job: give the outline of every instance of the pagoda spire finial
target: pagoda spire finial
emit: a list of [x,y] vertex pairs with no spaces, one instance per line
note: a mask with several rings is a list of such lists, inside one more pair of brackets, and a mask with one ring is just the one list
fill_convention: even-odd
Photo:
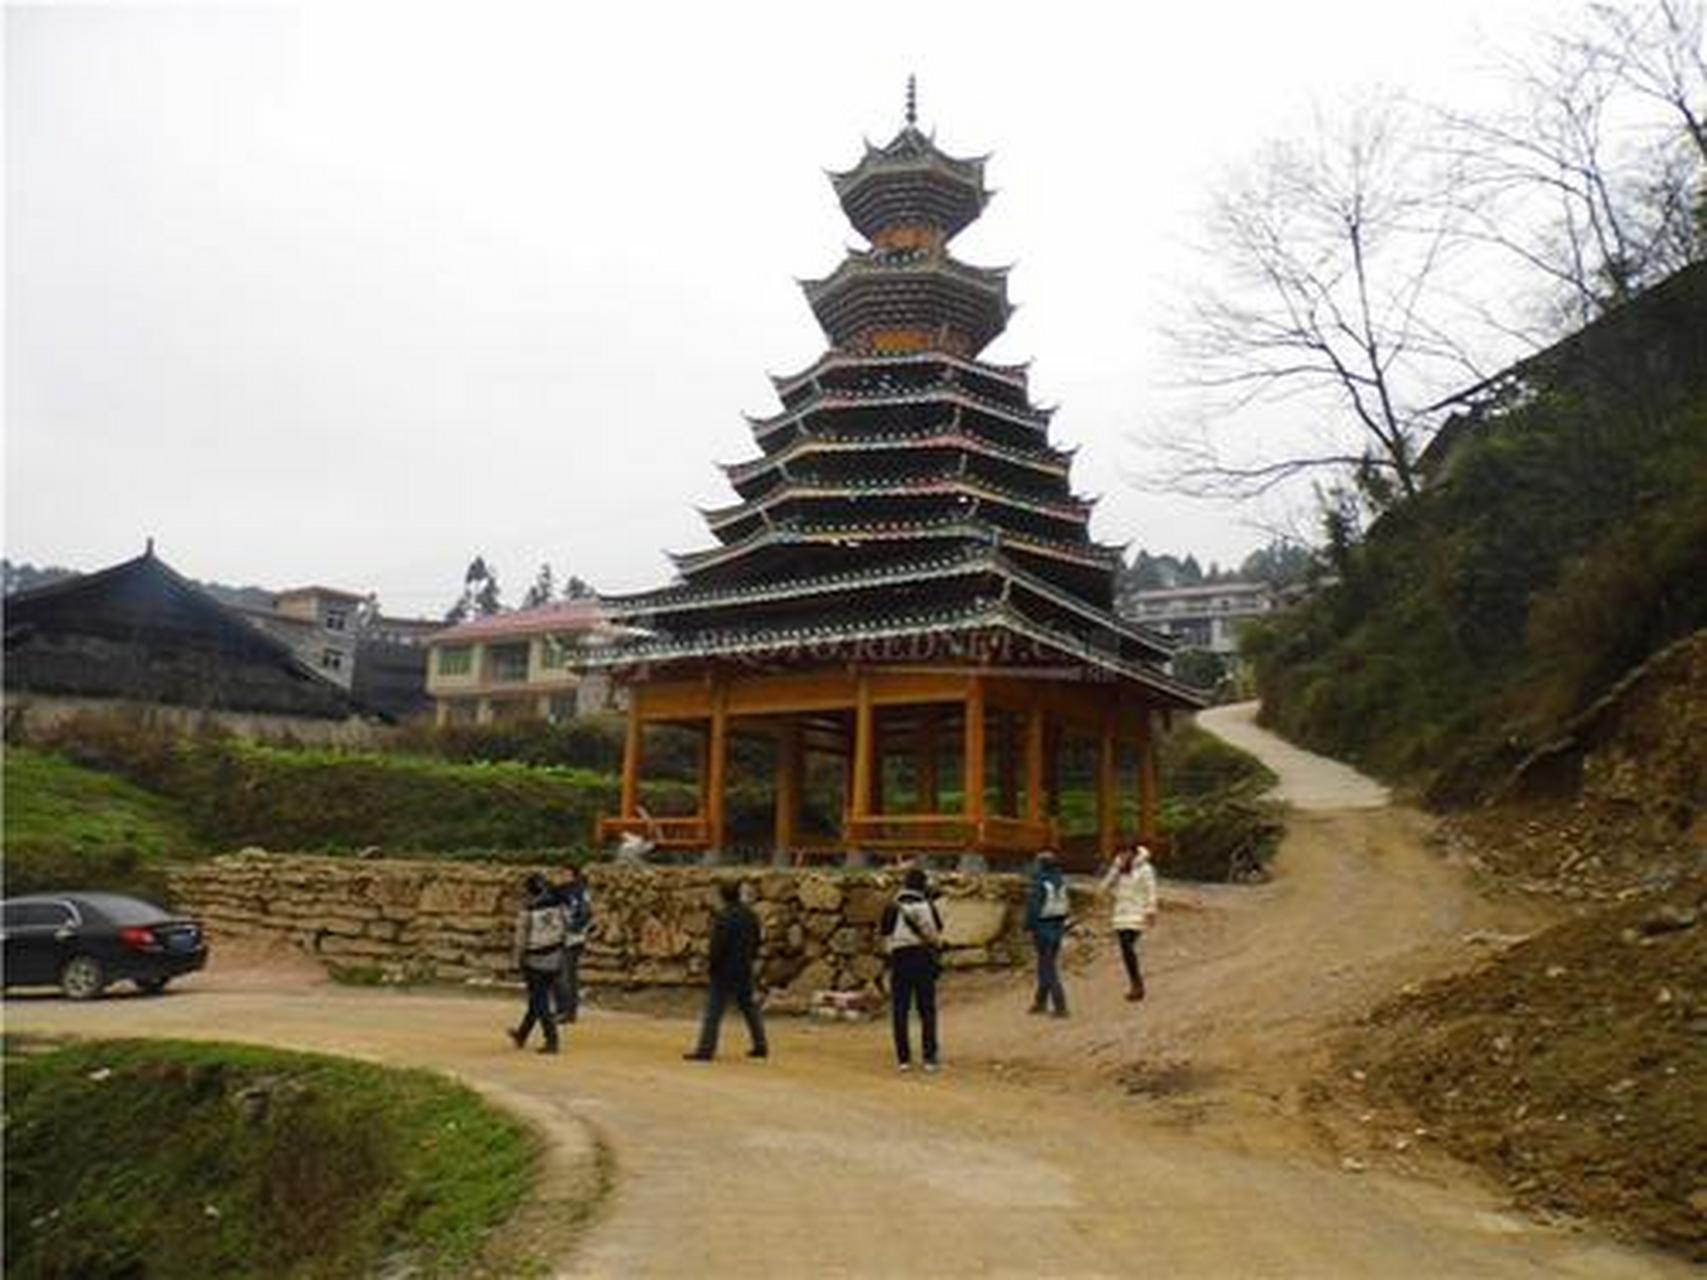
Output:
[[905,116],[907,127],[915,127],[917,119],[917,106],[916,75],[909,74],[907,82]]

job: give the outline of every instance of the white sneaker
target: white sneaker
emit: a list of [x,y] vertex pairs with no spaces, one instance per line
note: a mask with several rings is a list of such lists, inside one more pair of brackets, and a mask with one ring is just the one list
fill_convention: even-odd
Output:
[[907,1062],[902,1062],[898,1064],[898,1071],[902,1073],[907,1073],[911,1071],[911,1064]]
[[925,1062],[923,1069],[926,1073],[936,1074],[939,1070],[939,1064],[935,1062]]

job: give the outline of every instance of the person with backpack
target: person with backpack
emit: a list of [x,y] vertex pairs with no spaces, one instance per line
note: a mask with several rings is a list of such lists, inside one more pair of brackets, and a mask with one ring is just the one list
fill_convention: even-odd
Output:
[[569,864],[566,873],[567,878],[556,890],[558,900],[566,915],[566,930],[561,965],[554,990],[558,1023],[573,1023],[577,1020],[579,1003],[579,964],[591,928],[592,918],[590,898],[584,874],[578,864]]
[[745,1019],[750,1039],[749,1058],[768,1058],[768,1047],[764,1023],[754,994],[753,967],[761,944],[761,929],[756,915],[741,899],[739,881],[723,880],[717,887],[722,906],[712,925],[709,956],[709,988],[697,1047],[682,1056],[689,1061],[708,1061],[714,1058],[720,1025],[728,1003],[733,1000]]
[[1112,892],[1111,921],[1119,943],[1123,962],[1129,981],[1127,1001],[1140,1001],[1146,994],[1139,959],[1139,942],[1142,932],[1154,923],[1158,906],[1157,880],[1148,849],[1140,843],[1117,854],[1099,886],[1104,893]]
[[920,1019],[925,1072],[935,1072],[939,1066],[936,990],[943,926],[940,912],[927,894],[927,880],[923,868],[913,867],[906,871],[901,891],[884,912],[881,927],[890,966],[893,1037],[899,1069],[904,1072],[911,1070],[910,1011],[916,1005]]
[[551,1010],[552,990],[562,966],[562,955],[567,929],[567,917],[556,893],[540,873],[530,873],[525,883],[527,902],[518,913],[515,926],[514,957],[527,986],[527,1009],[519,1026],[507,1032],[517,1049],[523,1048],[536,1023],[541,1028],[544,1040],[540,1053],[556,1054],[560,1051],[557,1024]]
[[1033,940],[1037,961],[1037,980],[1034,1000],[1028,1012],[1039,1015],[1049,1010],[1054,1017],[1066,1017],[1069,1012],[1059,970],[1059,958],[1070,917],[1070,897],[1067,884],[1052,851],[1043,851],[1037,856],[1035,869],[1027,899],[1025,925]]

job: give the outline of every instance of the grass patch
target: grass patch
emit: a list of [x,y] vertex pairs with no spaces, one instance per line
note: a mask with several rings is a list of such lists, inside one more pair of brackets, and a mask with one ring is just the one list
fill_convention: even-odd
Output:
[[540,1140],[522,1123],[496,1110],[468,1089],[429,1072],[392,1070],[334,1058],[233,1045],[161,1041],[82,1042],[6,1063],[5,1228],[8,1277],[150,1276],[322,1277],[373,1274],[389,1263],[406,1263],[410,1275],[464,1275],[477,1264],[489,1233],[512,1213],[535,1184]]
[[5,750],[3,827],[6,893],[15,894],[55,888],[94,886],[162,898],[166,887],[159,866],[169,860],[197,855],[203,850],[177,804],[116,777],[81,767],[54,754],[15,746]]

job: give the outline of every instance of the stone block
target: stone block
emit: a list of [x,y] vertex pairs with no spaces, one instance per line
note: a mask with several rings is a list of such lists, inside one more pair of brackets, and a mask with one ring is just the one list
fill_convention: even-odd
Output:
[[870,931],[856,926],[844,925],[836,930],[828,940],[831,951],[841,956],[849,956],[870,950],[871,940]]
[[872,983],[884,972],[886,965],[884,958],[874,953],[853,955],[847,962],[847,970],[855,979],[863,983]]
[[837,969],[829,962],[821,959],[807,964],[798,971],[788,987],[791,992],[809,995],[815,991],[834,989]]
[[829,938],[841,924],[840,916],[831,912],[812,912],[803,917],[803,926],[809,938],[821,940]]
[[687,949],[688,940],[685,934],[671,928],[656,916],[647,916],[641,924],[638,946],[639,954],[652,960],[678,956]]
[[799,898],[802,906],[809,912],[839,912],[843,904],[844,894],[842,887],[835,879],[820,873],[800,878],[798,889]]
[[500,893],[495,886],[444,880],[437,880],[427,883],[419,896],[418,909],[425,913],[454,916],[489,915],[497,913],[503,904]]
[[944,924],[944,943],[950,947],[983,947],[1001,936],[1008,919],[1008,906],[1005,902],[968,898],[958,898],[938,902]]
[[879,922],[891,896],[886,890],[875,886],[866,885],[849,888],[845,895],[844,918],[850,924],[875,924]]

